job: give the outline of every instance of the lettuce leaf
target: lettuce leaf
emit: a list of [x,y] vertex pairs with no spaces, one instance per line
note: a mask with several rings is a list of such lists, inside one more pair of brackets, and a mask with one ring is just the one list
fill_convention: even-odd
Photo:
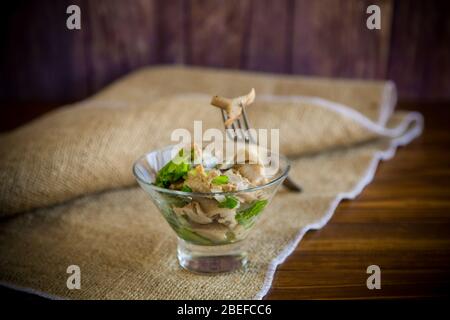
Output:
[[248,228],[252,226],[254,222],[254,218],[261,213],[262,210],[264,209],[268,202],[268,200],[258,200],[254,202],[253,202],[251,206],[243,210],[239,211],[238,212],[235,217],[238,223],[246,228]]
[[189,229],[184,227],[179,227],[175,230],[179,237],[189,242],[200,245],[213,245],[214,243],[209,239],[200,235]]
[[182,148],[179,153],[175,158],[170,161],[158,172],[157,177],[155,183],[156,186],[166,188],[170,186],[170,184],[176,182],[184,177],[190,169],[189,155],[186,157]]
[[220,208],[227,208],[232,209],[238,206],[239,202],[239,201],[236,197],[230,196],[225,196],[225,200],[219,203],[218,206]]
[[186,192],[192,192],[192,190],[189,186],[185,185],[183,185],[181,189],[181,191]]
[[229,180],[229,177],[225,175],[222,175],[218,176],[212,179],[212,184],[220,185],[225,184],[227,184]]

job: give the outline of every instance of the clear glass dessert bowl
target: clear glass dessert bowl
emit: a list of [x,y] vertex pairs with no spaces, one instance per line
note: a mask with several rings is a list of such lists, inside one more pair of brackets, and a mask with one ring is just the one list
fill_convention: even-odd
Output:
[[244,267],[247,263],[247,251],[248,245],[245,240],[254,227],[261,215],[267,208],[278,188],[287,176],[290,168],[288,160],[282,155],[269,153],[269,161],[276,159],[277,165],[276,169],[265,181],[266,183],[241,190],[226,192],[193,192],[169,189],[155,185],[159,171],[171,160],[175,146],[170,146],[165,148],[145,154],[134,163],[133,172],[139,184],[159,210],[170,226],[175,232],[178,238],[177,256],[181,266],[190,271],[200,273],[207,273],[228,272]]

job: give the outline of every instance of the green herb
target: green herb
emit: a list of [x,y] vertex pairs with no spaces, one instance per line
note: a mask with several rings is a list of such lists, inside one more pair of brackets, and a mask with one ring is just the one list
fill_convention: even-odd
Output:
[[218,206],[218,207],[223,208],[227,208],[231,209],[235,208],[239,204],[239,200],[235,197],[231,196],[225,196],[225,200],[219,203]]
[[235,217],[238,223],[246,228],[248,228],[252,226],[254,221],[254,218],[264,209],[268,202],[268,200],[257,200],[249,207],[245,209],[238,212]]
[[186,192],[192,192],[192,190],[189,186],[185,185],[183,185],[181,189],[181,191]]
[[196,233],[184,227],[180,227],[176,229],[175,230],[179,237],[189,242],[200,245],[210,245],[214,244],[211,240]]
[[177,156],[166,164],[158,173],[156,178],[155,185],[165,188],[169,187],[170,184],[176,182],[184,177],[190,169],[190,165],[188,159],[184,154],[184,150],[182,148]]
[[191,230],[186,226],[188,223],[185,218],[181,216],[177,216],[169,206],[164,206],[162,212],[170,226],[172,227],[179,237],[189,242],[200,245],[213,245],[214,243],[209,239],[198,234]]
[[221,176],[218,176],[213,179],[212,178],[212,183],[218,185],[227,184],[229,180],[228,176],[223,175],[219,175]]

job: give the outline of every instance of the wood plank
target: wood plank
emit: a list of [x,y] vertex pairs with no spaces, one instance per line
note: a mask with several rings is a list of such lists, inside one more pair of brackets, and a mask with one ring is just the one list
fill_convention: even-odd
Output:
[[183,0],[169,0],[165,1],[157,1],[158,15],[158,39],[160,43],[159,46],[159,58],[158,63],[168,63],[181,64],[186,63],[188,59],[187,55],[188,39],[189,39],[188,18],[186,10],[188,6],[187,2]]
[[77,34],[75,45],[84,46],[88,74],[83,76],[89,80],[90,89],[96,91],[125,73],[138,67],[158,62],[157,14],[154,0],[134,0],[132,5],[120,0],[108,0],[92,1],[84,0],[80,9],[86,14],[85,27],[82,33]]
[[366,9],[373,1],[366,0],[344,1],[335,1],[329,0],[321,1],[296,0],[294,11],[293,52],[293,69],[294,73],[311,75],[358,78],[383,78],[386,74],[388,58],[392,13],[392,0],[376,1],[381,9],[381,30],[369,30],[366,26]]
[[[68,68],[70,61],[68,55],[70,48],[71,36],[66,28],[66,1],[53,2],[48,0],[44,0],[40,2],[35,1],[11,3],[1,10],[2,36],[3,45],[0,75],[1,76],[0,95],[2,99],[13,99],[17,101],[37,100],[44,101],[60,100],[71,94],[69,87],[71,83],[67,74],[71,72]],[[78,90],[84,93],[83,84]]]
[[[155,1],[135,0],[132,6],[120,0],[100,0],[96,1],[78,0],[66,0],[56,1],[44,0],[23,2],[5,19],[11,33],[7,34],[4,73],[2,98],[23,101],[35,100],[42,101],[64,101],[82,98],[98,90],[125,73],[138,67],[157,62],[157,37]],[[67,30],[66,25],[66,8],[71,4],[79,5],[81,10],[81,30]]]
[[[266,299],[306,299],[393,298],[448,297],[450,290],[449,272],[450,268],[450,183],[450,171],[447,166],[450,153],[444,146],[450,144],[450,135],[446,131],[449,112],[448,104],[436,104],[411,103],[403,104],[403,108],[422,111],[429,124],[423,135],[405,148],[400,148],[394,159],[383,163],[378,169],[374,180],[357,199],[341,203],[329,223],[322,230],[308,232],[294,252],[279,268],[276,273],[272,288]],[[375,263],[381,267],[381,290],[368,290],[365,284],[367,278],[366,267]]]
[[[408,299],[427,298],[448,297],[448,283],[419,284],[411,283],[413,284],[391,285],[382,286],[382,290],[368,290],[365,285],[335,286],[322,287],[310,286],[291,288],[275,289],[271,291],[277,294],[264,299],[282,300],[303,299],[317,299],[318,296],[322,299]],[[418,293],[417,287],[424,292]]]
[[[70,101],[86,97],[122,75],[138,67],[158,63],[181,63],[219,67],[337,77],[378,78],[390,78],[397,82],[401,98],[449,99],[450,94],[450,25],[448,1],[440,0],[427,1],[413,0],[396,1],[390,0],[377,1],[382,10],[382,31],[368,30],[365,26],[367,15],[365,11],[371,0],[356,0],[341,2],[330,0],[316,1],[300,0],[260,1],[242,0],[193,0],[135,0],[129,3],[119,0],[59,0],[34,0],[5,4],[1,12],[0,31],[4,49],[0,54],[0,100],[49,102]],[[70,31],[65,28],[66,6],[77,3],[82,9],[82,31]]]
[[292,44],[293,10],[294,2],[290,0],[272,1],[270,0],[263,0],[252,3],[250,22],[250,28],[248,40],[244,45],[245,49],[244,54],[244,69],[269,72],[286,73],[290,73],[292,68]]
[[388,76],[396,81],[401,96],[410,99],[419,97],[431,99],[450,99],[450,7],[448,1],[432,1],[406,0],[395,2],[395,16],[392,33],[392,44],[389,62],[389,69]]
[[244,53],[245,34],[245,30],[248,30],[248,22],[250,14],[250,0],[194,0],[189,3],[188,15],[189,13],[190,46],[188,55],[190,64],[216,67],[239,68],[242,66],[242,57]]

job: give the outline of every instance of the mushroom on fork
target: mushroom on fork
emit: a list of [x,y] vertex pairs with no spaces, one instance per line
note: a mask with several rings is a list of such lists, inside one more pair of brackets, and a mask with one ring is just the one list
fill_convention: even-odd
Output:
[[[250,92],[246,95],[231,99],[216,95],[212,99],[210,104],[221,109],[225,127],[227,130],[229,126],[232,126],[232,133],[226,130],[228,135],[231,138],[237,140],[244,140],[246,143],[257,144],[256,140],[249,131],[250,127],[245,108],[255,101],[255,91],[253,87]],[[283,182],[283,185],[292,191],[298,192],[302,191],[301,187],[288,176]],[[243,124],[239,118],[243,114]],[[240,172],[253,173],[246,169],[247,170],[242,171]],[[237,126],[233,123],[237,121]]]
[[229,127],[233,122],[239,118],[242,113],[243,108],[253,103],[255,99],[255,91],[253,87],[250,92],[246,95],[238,97],[231,99],[223,97],[217,95],[212,98],[211,105],[215,106],[222,109],[226,111],[228,118],[224,123],[226,127]]

